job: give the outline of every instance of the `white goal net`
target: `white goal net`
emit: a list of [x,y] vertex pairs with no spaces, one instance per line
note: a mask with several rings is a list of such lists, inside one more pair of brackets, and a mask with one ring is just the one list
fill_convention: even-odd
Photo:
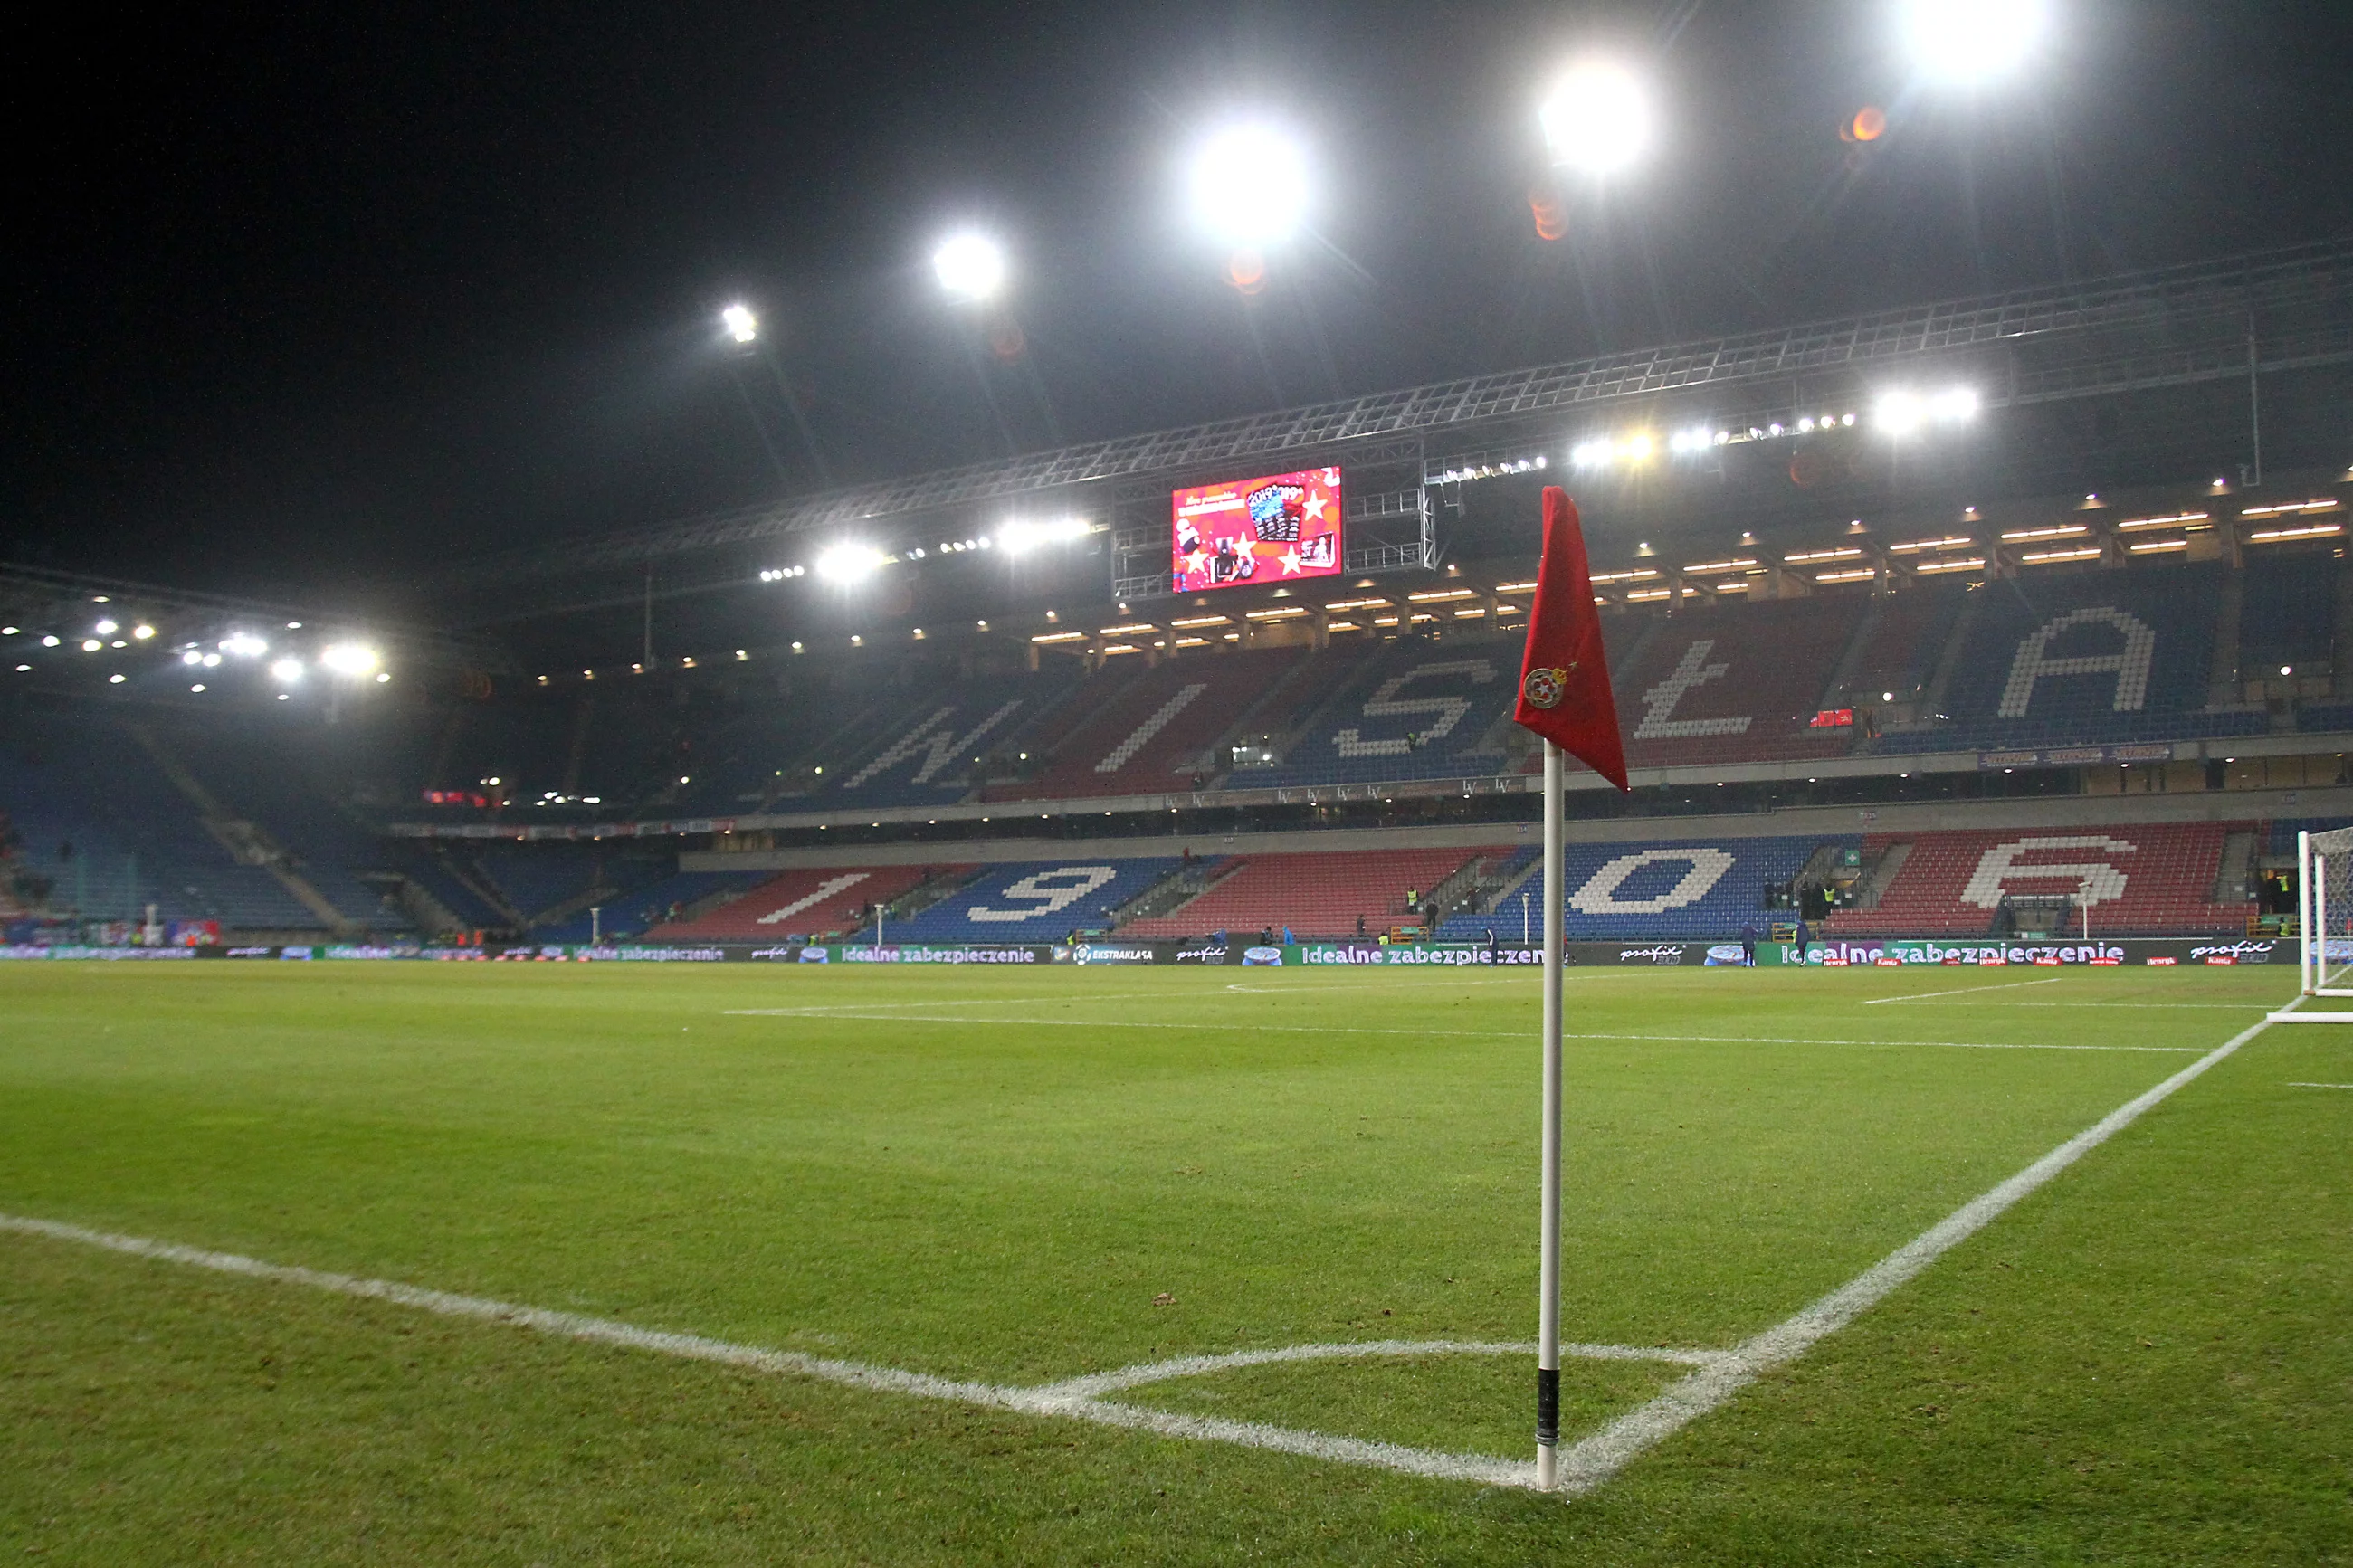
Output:
[[2353,996],[2353,828],[2300,835],[2298,858],[2300,988],[2305,995]]

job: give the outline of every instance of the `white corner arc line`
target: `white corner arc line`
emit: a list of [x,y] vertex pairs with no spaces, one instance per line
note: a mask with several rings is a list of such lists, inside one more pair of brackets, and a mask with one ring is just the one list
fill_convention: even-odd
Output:
[[1573,1497],[1589,1493],[1611,1479],[1635,1458],[1693,1421],[1715,1410],[1764,1374],[1790,1362],[1925,1271],[1929,1266],[2149,1110],[2263,1033],[2271,1020],[2261,1020],[1960,1208],[1851,1280],[1601,1429],[1560,1450],[1561,1491]]
[[1867,999],[1862,1005],[1872,1005],[1920,1001],[1933,998],[1963,995],[2058,983],[2058,976],[2040,979],[1959,988]]
[[[1071,1379],[1035,1390],[1042,1396],[1082,1398],[1180,1379],[1264,1365],[1322,1361],[1409,1357],[1419,1355],[1534,1355],[1538,1348],[1534,1342],[1494,1342],[1440,1340],[1307,1343],[1273,1349],[1175,1358]],[[1599,1344],[1563,1344],[1561,1354],[1585,1360],[1668,1363],[1694,1366],[1708,1366],[1731,1352],[1723,1351]]]

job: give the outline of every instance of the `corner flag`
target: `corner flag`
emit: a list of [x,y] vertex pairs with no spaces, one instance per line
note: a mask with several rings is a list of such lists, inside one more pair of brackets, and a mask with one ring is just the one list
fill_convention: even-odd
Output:
[[1562,489],[1548,486],[1544,491],[1543,551],[1514,720],[1546,740],[1543,799],[1544,945],[1542,1036],[1541,1188],[1536,1484],[1546,1491],[1558,1486],[1559,1326],[1563,1138],[1564,754],[1575,755],[1624,792],[1630,786],[1577,511]]
[[1576,504],[1556,486],[1543,491],[1543,548],[1514,721],[1574,756],[1624,792],[1630,788],[1599,621],[1593,600],[1587,553]]

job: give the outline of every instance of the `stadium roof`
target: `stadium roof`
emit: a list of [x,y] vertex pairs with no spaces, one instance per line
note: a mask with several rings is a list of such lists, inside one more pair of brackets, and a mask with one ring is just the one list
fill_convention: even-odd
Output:
[[[1282,463],[1409,458],[1442,469],[1449,457],[1584,410],[1674,400],[1820,396],[1898,367],[1966,365],[1979,374],[1988,407],[2028,405],[2353,362],[2353,237],[2185,267],[1966,299],[1615,353],[1029,454],[563,543],[509,551],[458,563],[449,575],[461,590],[501,589],[498,617],[578,594],[581,579],[797,533],[1023,500],[1132,496],[1211,473]],[[742,581],[743,571],[704,572],[704,587]],[[541,592],[517,597],[506,586],[528,578]]]

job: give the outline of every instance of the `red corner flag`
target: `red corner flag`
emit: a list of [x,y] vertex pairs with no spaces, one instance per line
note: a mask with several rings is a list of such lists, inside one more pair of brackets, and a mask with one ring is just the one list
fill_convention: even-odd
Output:
[[1577,507],[1559,487],[1544,489],[1544,542],[1514,721],[1562,748],[1624,792],[1630,788],[1599,623],[1592,594],[1588,560]]

